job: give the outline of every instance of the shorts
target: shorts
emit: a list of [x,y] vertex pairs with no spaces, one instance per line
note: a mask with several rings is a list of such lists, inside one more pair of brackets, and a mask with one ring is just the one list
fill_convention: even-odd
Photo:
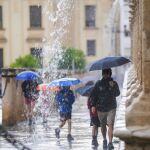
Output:
[[101,125],[114,125],[115,117],[116,113],[116,109],[113,109],[108,112],[102,112],[98,111],[98,116],[101,123]]
[[98,116],[96,117],[91,117],[90,127],[91,126],[95,126],[100,127],[101,126],[100,123]]
[[65,121],[71,119],[71,112],[64,113],[60,112],[60,121]]

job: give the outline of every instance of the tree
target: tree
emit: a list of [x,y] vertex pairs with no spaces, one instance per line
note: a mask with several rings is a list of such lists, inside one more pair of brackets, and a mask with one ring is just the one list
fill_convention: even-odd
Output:
[[10,65],[10,67],[15,68],[39,68],[40,67],[38,59],[30,54],[28,55],[26,55],[22,57],[21,56],[15,60],[15,62]]
[[59,61],[59,69],[73,69],[73,65],[74,67],[74,68],[78,70],[78,69],[82,70],[80,69],[84,69],[85,65],[85,56],[83,52],[84,51],[82,51],[78,49],[72,48],[68,48],[66,49],[65,49],[63,53],[63,57],[62,60]]

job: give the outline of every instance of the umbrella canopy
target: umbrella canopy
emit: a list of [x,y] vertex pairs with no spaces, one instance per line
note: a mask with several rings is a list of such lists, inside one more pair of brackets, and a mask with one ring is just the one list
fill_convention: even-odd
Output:
[[35,79],[40,78],[40,75],[39,77],[38,73],[31,71],[24,71],[22,72],[18,74],[17,73],[16,80],[37,80]]
[[49,88],[56,87],[66,86],[70,86],[78,84],[81,82],[79,79],[73,78],[60,78],[62,79],[53,80],[48,86]]
[[60,89],[58,87],[48,88],[48,84],[40,84],[37,86],[37,90],[42,91],[59,91]]
[[91,92],[94,87],[94,83],[93,85],[87,85],[79,88],[74,91],[78,93],[82,96],[87,96],[88,97],[89,96]]
[[88,70],[92,71],[97,70],[101,70],[114,67],[120,66],[127,63],[131,62],[129,59],[121,56],[113,56],[115,57],[111,56],[113,57],[106,57],[102,59],[98,60],[91,64],[90,69]]

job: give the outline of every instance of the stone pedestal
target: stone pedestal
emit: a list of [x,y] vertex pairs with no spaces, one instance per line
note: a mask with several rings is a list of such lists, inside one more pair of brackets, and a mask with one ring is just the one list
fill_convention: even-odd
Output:
[[119,138],[125,142],[125,149],[128,150],[149,150],[150,148],[150,111],[149,113],[150,107],[149,99],[150,95],[148,93],[146,94],[143,90],[142,86],[138,82],[134,67],[132,66],[126,73],[124,83],[122,94],[122,98],[117,112],[115,125],[114,130],[114,135]]
[[22,81],[17,81],[15,78],[16,74],[22,70],[10,69],[2,69],[2,97],[3,95],[2,100],[2,124],[5,126],[9,126],[14,125],[18,122],[19,122],[25,118],[24,107],[24,98],[22,92],[21,85]]

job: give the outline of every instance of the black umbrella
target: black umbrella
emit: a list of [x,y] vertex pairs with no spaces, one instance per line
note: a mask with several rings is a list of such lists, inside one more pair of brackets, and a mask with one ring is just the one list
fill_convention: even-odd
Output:
[[102,59],[98,60],[91,64],[90,68],[88,69],[91,71],[97,70],[101,70],[114,67],[120,66],[127,63],[131,62],[129,59],[121,56],[113,56],[115,57],[112,56],[110,57],[106,57]]
[[79,93],[81,96],[87,96],[88,97],[89,96],[91,92],[94,87],[94,83],[93,85],[86,85],[75,90],[75,92]]

